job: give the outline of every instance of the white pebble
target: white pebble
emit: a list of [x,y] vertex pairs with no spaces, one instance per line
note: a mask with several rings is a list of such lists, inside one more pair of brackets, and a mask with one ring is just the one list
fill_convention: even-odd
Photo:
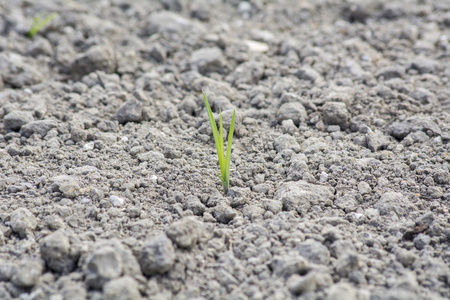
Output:
[[94,148],[94,142],[89,142],[87,143],[83,146],[83,150],[87,151],[95,149]]
[[152,175],[150,178],[150,181],[155,184],[157,183],[157,181],[158,177],[156,175]]
[[124,203],[125,201],[124,199],[114,195],[112,195],[111,197],[110,195],[110,200],[113,206],[117,207],[121,207]]
[[328,181],[328,174],[326,172],[322,172],[320,176],[320,182],[324,183]]

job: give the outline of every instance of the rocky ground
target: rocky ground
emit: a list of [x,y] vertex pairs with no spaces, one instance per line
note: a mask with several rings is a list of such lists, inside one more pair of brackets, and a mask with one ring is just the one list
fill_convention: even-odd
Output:
[[[32,299],[71,300],[94,299],[254,299],[401,300],[450,298],[450,81],[450,2],[443,0],[392,1],[320,0],[240,1],[236,0],[84,1],[0,1],[0,299]],[[221,110],[227,130],[234,108],[237,112],[229,194],[222,194],[215,147],[201,92],[203,88],[215,113]],[[35,16],[45,17],[54,12],[59,15],[32,38],[25,37]]]

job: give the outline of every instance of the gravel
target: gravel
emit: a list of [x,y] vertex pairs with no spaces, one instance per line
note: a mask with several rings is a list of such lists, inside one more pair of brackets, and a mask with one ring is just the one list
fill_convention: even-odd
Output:
[[[449,44],[450,6],[443,1],[374,1],[358,0],[310,1],[170,0],[146,1],[48,1],[44,3],[29,1],[2,1],[0,8],[0,299],[204,299],[450,299],[450,249],[450,155]],[[226,133],[234,111],[236,116],[228,195],[223,195],[215,148],[201,90],[205,91],[218,124],[221,112]],[[34,17],[54,13],[59,14],[32,38],[25,37]]]

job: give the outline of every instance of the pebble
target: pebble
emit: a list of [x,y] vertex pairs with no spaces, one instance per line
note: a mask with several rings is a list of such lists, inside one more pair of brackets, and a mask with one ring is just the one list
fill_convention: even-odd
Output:
[[352,272],[356,270],[360,267],[360,260],[357,254],[351,253],[349,253],[345,255],[340,257],[337,261],[334,267],[335,270],[337,274],[338,274],[342,277],[347,277]]
[[345,196],[340,197],[334,201],[334,204],[339,208],[345,210],[346,213],[353,212],[351,211],[356,211],[358,204],[358,203],[354,195],[350,194],[343,195]]
[[236,68],[229,78],[233,85],[237,86],[241,84],[257,84],[259,80],[263,77],[264,73],[264,63],[256,61],[249,61],[241,64]]
[[414,245],[418,250],[422,250],[430,243],[431,239],[430,236],[420,233],[414,238],[413,243],[414,241]]
[[401,248],[397,250],[395,254],[397,259],[404,267],[409,268],[417,261],[418,257],[418,256],[411,251]]
[[110,201],[113,206],[118,207],[122,207],[124,205],[125,201],[123,198],[113,195],[110,196]]
[[29,86],[37,84],[43,81],[45,77],[43,75],[39,70],[39,68],[36,64],[31,61],[26,60],[25,57],[13,52],[8,53],[9,51],[4,52],[0,53],[0,74],[2,74],[2,81],[16,88],[20,88]]
[[397,215],[402,216],[406,215],[413,209],[413,205],[406,198],[403,194],[396,192],[387,192],[382,194],[381,198],[375,203],[374,208],[378,209],[381,215],[387,215],[391,213],[391,212],[395,212]]
[[311,263],[327,265],[330,260],[330,253],[326,246],[319,242],[312,239],[309,239],[303,242],[302,242],[296,246],[296,249],[300,255],[306,258]]
[[403,78],[405,74],[405,68],[397,65],[398,66],[387,66],[382,68],[376,73],[376,77],[378,77],[383,76],[385,80],[388,80],[394,78]]
[[311,184],[305,181],[301,180],[300,181],[283,183],[276,191],[274,197],[277,200],[283,203],[283,209],[288,211],[295,210],[301,214],[306,214],[312,206],[327,202],[328,200],[332,199],[333,195],[332,191],[328,187],[320,185]]
[[79,196],[78,195],[80,191],[79,179],[77,177],[73,176],[63,175],[59,175],[61,176],[56,176],[49,179],[50,182],[52,182],[51,187],[52,190],[56,192],[61,192],[63,196],[70,198],[75,198],[73,197]]
[[80,244],[80,239],[71,231],[58,230],[42,239],[40,242],[40,249],[42,257],[50,269],[58,273],[62,273],[66,274],[72,271],[77,265],[81,253]]
[[86,52],[78,54],[74,59],[71,65],[71,73],[80,77],[88,74],[97,70],[102,71],[106,73],[110,73],[114,72],[117,66],[116,55],[113,47],[106,45],[98,45],[90,47]]
[[364,181],[362,181],[358,183],[358,192],[362,195],[370,194],[372,191],[372,189],[368,183]]
[[29,138],[32,134],[37,134],[41,136],[39,137],[44,137],[51,129],[56,128],[58,124],[55,120],[51,119],[46,119],[48,120],[44,120],[32,121],[21,126],[20,133],[21,135],[27,137],[25,138]]
[[274,147],[277,152],[281,152],[284,150],[288,149],[292,150],[297,153],[301,150],[300,146],[294,137],[288,134],[284,134],[284,135],[277,137],[274,141]]
[[140,264],[142,272],[147,276],[151,276],[155,274],[162,274],[168,272],[174,265],[176,256],[174,248],[171,241],[164,233],[145,242],[141,249],[140,260]]
[[290,277],[287,282],[287,286],[291,293],[297,295],[301,295],[306,293],[315,291],[318,289],[327,287],[332,285],[333,281],[331,276],[329,273],[325,272],[312,271],[304,276],[302,276],[295,274]]
[[185,18],[178,14],[172,12],[166,11],[162,11],[160,12],[155,12],[149,15],[147,22],[143,31],[143,35],[149,36],[156,33],[166,33],[170,34],[183,32],[189,29],[193,33],[200,31],[203,31],[203,26],[195,22]]
[[26,124],[34,121],[34,118],[32,113],[28,111],[13,111],[4,116],[3,120],[4,126],[6,130],[16,131],[20,130],[21,127]]
[[138,300],[142,299],[139,289],[139,285],[136,280],[129,276],[125,276],[113,279],[103,285],[103,293],[104,299],[109,300]]
[[347,283],[343,282],[342,282],[332,286],[328,289],[328,294],[326,300],[357,300],[359,299],[357,290],[354,287]]
[[123,275],[138,275],[141,273],[139,264],[131,251],[118,240],[116,239],[112,239],[110,240],[101,240],[96,243],[91,251],[87,253],[86,257],[82,259],[83,263],[82,268],[85,278],[85,282],[88,287],[97,288],[97,289],[101,288],[104,284],[112,279],[117,278]]
[[205,75],[212,72],[223,73],[225,65],[225,59],[221,49],[217,47],[213,47],[211,48],[202,48],[194,51],[191,56],[190,61],[191,69]]
[[183,248],[190,248],[194,246],[203,233],[203,223],[197,221],[195,217],[186,217],[181,220],[174,223],[167,229],[166,234],[178,247]]
[[269,51],[269,49],[270,49],[268,44],[258,41],[250,40],[246,40],[242,42],[247,46],[249,51],[251,52],[260,53],[264,53]]
[[339,125],[343,129],[348,128],[350,119],[350,115],[348,111],[345,103],[341,102],[328,102],[324,104],[322,111],[324,116],[324,123],[327,125]]
[[276,276],[279,276],[287,279],[294,274],[304,274],[308,272],[313,268],[309,262],[303,257],[296,253],[290,253],[284,256],[275,256],[272,261],[271,268]]
[[120,106],[116,113],[115,114],[115,118],[120,124],[124,124],[128,122],[138,122],[142,121],[142,106],[141,102],[135,99],[130,99]]
[[40,277],[44,271],[44,262],[39,259],[27,258],[23,258],[18,264],[14,266],[12,271],[11,282],[16,286],[22,288],[31,288],[37,284]]
[[299,79],[312,82],[313,83],[319,82],[322,81],[322,77],[321,76],[317,71],[310,67],[301,67],[295,74]]
[[190,210],[196,215],[200,216],[204,213],[206,208],[204,204],[202,203],[198,197],[191,195],[190,195],[186,197],[185,202],[185,209]]
[[438,125],[429,117],[412,116],[404,120],[399,120],[394,122],[386,128],[389,134],[398,139],[402,139],[406,137],[410,132],[420,131],[424,131],[430,136],[441,136],[442,132]]
[[237,212],[227,204],[225,203],[221,203],[217,205],[212,209],[212,214],[215,219],[219,222],[224,224],[228,224],[230,222],[237,216]]
[[12,230],[18,234],[21,238],[25,238],[29,236],[33,236],[35,229],[37,225],[37,219],[28,209],[24,208],[18,208],[11,214],[11,218],[10,225]]
[[281,123],[285,120],[292,120],[296,126],[299,126],[301,122],[305,122],[307,119],[307,114],[305,109],[302,104],[294,102],[288,102],[290,103],[286,103],[282,104],[277,113],[277,119],[279,123]]

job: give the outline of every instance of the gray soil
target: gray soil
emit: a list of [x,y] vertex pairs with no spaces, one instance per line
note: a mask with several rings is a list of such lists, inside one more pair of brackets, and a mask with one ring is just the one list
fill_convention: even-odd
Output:
[[[227,0],[93,1],[0,1],[0,299],[51,300],[113,299],[117,300],[162,299],[272,299],[379,300],[450,299],[450,4],[449,0],[386,1],[358,0],[250,1]],[[227,131],[233,110],[237,115],[231,162],[230,192],[223,194],[214,142],[201,92],[203,88],[217,118],[221,109]],[[44,18],[54,12],[59,15],[32,38],[25,37],[35,15]]]

